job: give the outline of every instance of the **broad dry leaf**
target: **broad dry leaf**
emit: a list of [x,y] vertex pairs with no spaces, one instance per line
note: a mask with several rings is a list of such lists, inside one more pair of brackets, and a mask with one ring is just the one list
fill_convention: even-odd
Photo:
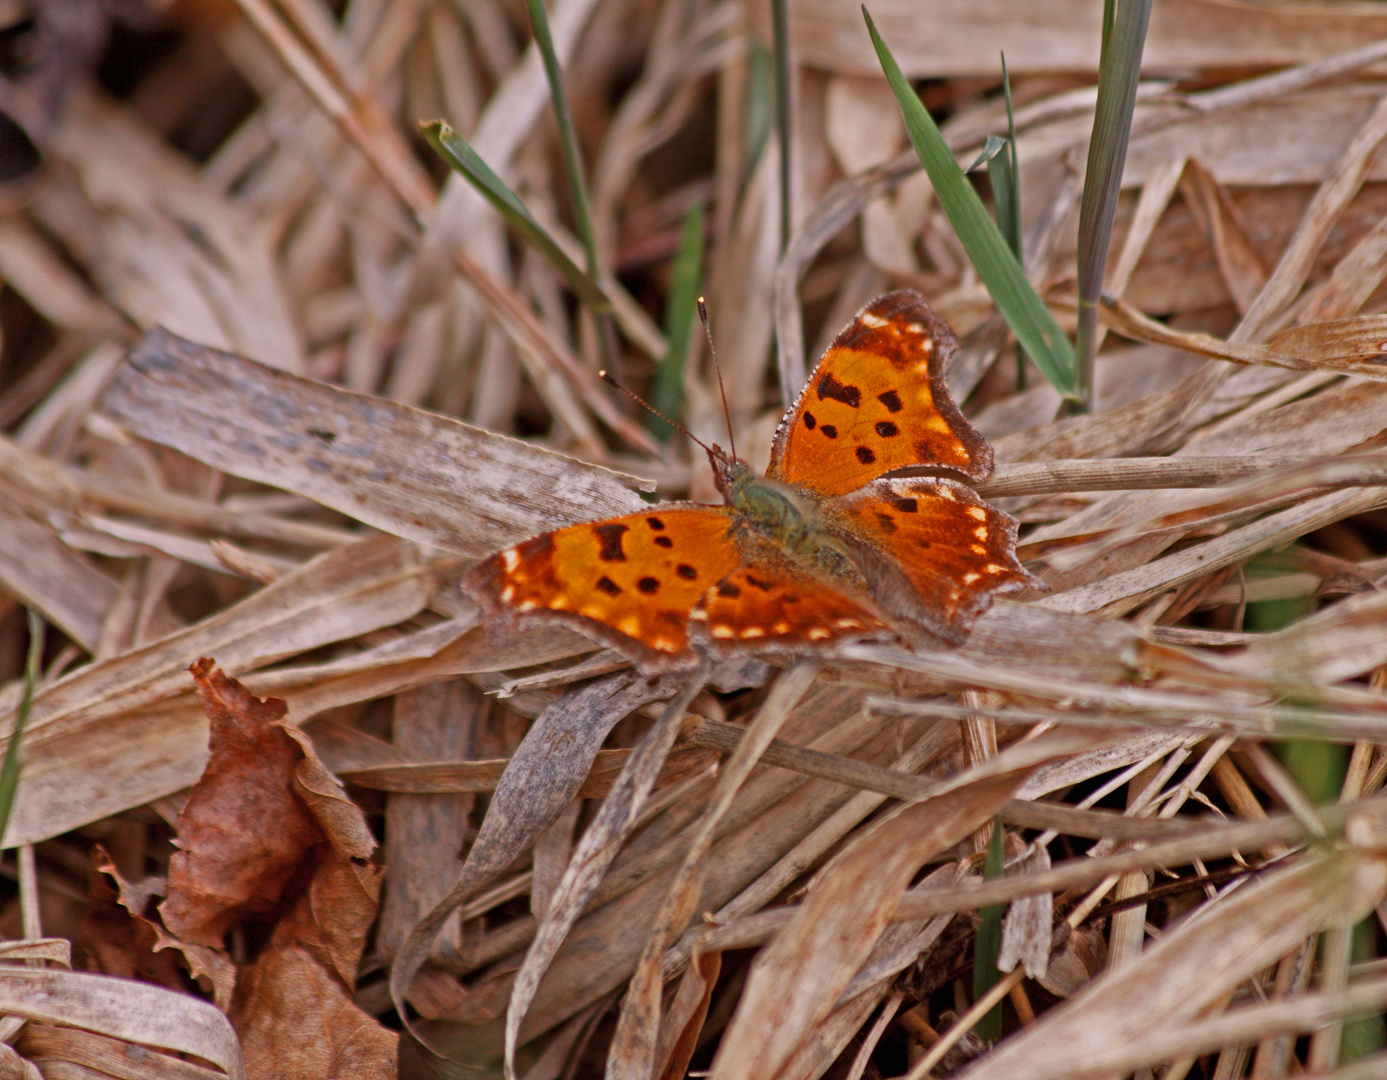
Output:
[[963,1074],[970,1080],[1039,1080],[1090,1075],[1081,1067],[1087,1055],[1112,1045],[1137,1045],[1150,1033],[1196,1020],[1244,981],[1327,925],[1350,924],[1387,895],[1387,861],[1379,851],[1350,848],[1287,866],[1195,912],[1125,968],[1105,974],[1001,1045]]
[[[153,710],[188,688],[186,668],[192,657],[216,655],[227,670],[239,672],[401,621],[417,613],[437,590],[436,568],[423,561],[415,545],[390,537],[378,537],[326,553],[206,620],[145,646],[90,664],[40,689],[35,698],[25,742],[23,778],[7,834],[11,843],[32,842],[183,788],[195,780],[204,762],[196,746],[205,746],[205,718],[196,710],[176,710],[154,720]],[[7,700],[5,721],[12,724],[14,698]]]
[[8,967],[0,976],[0,1011],[82,1028],[133,1043],[140,1043],[193,1055],[212,1063],[234,1080],[244,1080],[246,1074],[237,1037],[225,1015],[213,1005],[189,994],[176,992],[142,982],[100,975]]
[[278,724],[288,711],[282,701],[257,699],[204,658],[191,668],[210,727],[208,764],[177,821],[179,851],[171,857],[167,898],[159,910],[166,927],[180,938],[209,947],[225,947],[224,934],[235,924],[268,920],[284,900],[284,889],[323,839],[321,830],[292,785],[303,752]]
[[[872,16],[904,72],[913,78],[996,73],[998,49],[1005,51],[1010,71],[1095,71],[1102,13],[1080,0],[1039,0],[1027,8],[1024,20],[1006,0],[959,6],[947,0],[928,0],[924,3],[889,0],[871,5]],[[1347,7],[1329,13],[1292,6],[1251,7],[1198,0],[1172,0],[1154,11],[1143,55],[1143,69],[1184,71],[1202,66],[1267,67],[1297,63],[1387,37],[1387,18],[1369,8]],[[823,0],[794,5],[789,22],[796,55],[804,62],[832,71],[880,75],[870,41],[860,30],[858,8]]]
[[[395,1077],[398,1035],[361,1010],[352,999],[356,973],[355,958],[345,973],[342,961],[359,956],[376,911],[375,894],[363,891],[360,868],[335,849],[320,863],[309,886],[291,912],[277,924],[271,938],[257,958],[238,972],[236,1000],[231,1015],[242,1044],[250,1080],[293,1077],[297,1080],[347,1080]],[[369,867],[375,890],[379,888],[379,871]]]
[[833,873],[823,876],[791,921],[754,962],[739,1008],[721,1041],[713,1065],[714,1080],[738,1080],[775,1075],[833,1009],[839,997],[868,956],[910,879],[928,857],[952,846],[997,813],[1023,778],[1027,769],[981,781],[897,811],[872,828],[835,862]]
[[179,450],[220,470],[293,491],[393,534],[477,556],[556,525],[631,512],[645,505],[632,490],[639,481],[434,414],[284,373],[225,352],[201,346],[161,330],[149,333],[135,349],[102,400],[102,409],[131,432]]
[[414,977],[432,946],[434,937],[452,911],[495,879],[554,822],[577,794],[611,728],[641,704],[670,695],[678,684],[671,676],[652,681],[624,672],[567,690],[534,723],[508,763],[496,787],[489,810],[448,895],[417,925],[398,951],[392,971],[391,990],[402,1005]]

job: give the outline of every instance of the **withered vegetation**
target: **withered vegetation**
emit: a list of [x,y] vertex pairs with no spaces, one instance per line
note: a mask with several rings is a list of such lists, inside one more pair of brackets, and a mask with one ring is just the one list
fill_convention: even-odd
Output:
[[[548,84],[519,0],[11,0],[0,7],[0,724],[11,733],[23,692],[29,609],[47,626],[6,850],[0,1064],[5,1076],[447,1076],[417,1037],[471,1075],[642,1080],[710,1071],[719,1080],[953,1076],[982,1078],[1384,1076],[1387,997],[1387,287],[1387,42],[1387,12],[1372,6],[1161,1],[1153,18],[1107,271],[1094,411],[1076,415],[1018,354],[920,170],[855,3],[793,0],[789,236],[783,230],[769,7],[739,0],[556,0],[549,15],[584,162],[597,268],[611,311],[595,314],[420,137],[419,121],[446,117],[579,265],[585,261]],[[671,312],[686,220],[702,207],[702,274],[740,452],[761,465],[793,379],[864,302],[891,287],[917,287],[962,340],[950,385],[999,461],[981,493],[1022,521],[1019,556],[1049,589],[998,601],[956,650],[851,647],[828,662],[722,671],[713,684],[636,677],[617,655],[561,629],[490,643],[456,581],[472,560],[536,532],[665,499],[714,496],[703,454],[678,436],[668,443],[596,371],[645,390],[684,336]],[[1027,274],[1067,332],[1075,327],[1076,218],[1094,109],[1100,3],[877,0],[871,14],[964,164],[1006,126],[998,48],[1012,74]],[[712,364],[695,333],[675,396],[693,434],[725,442]],[[996,828],[1006,872],[983,875]]]

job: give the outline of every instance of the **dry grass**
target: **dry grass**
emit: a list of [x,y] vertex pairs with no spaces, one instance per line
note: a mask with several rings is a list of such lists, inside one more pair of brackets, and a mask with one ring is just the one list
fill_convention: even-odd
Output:
[[[1108,271],[1095,412],[1071,417],[1036,374],[1018,391],[1014,349],[920,173],[854,3],[794,0],[793,234],[783,256],[763,4],[558,0],[551,15],[587,167],[598,256],[615,310],[594,318],[418,136],[418,120],[446,116],[580,263],[548,91],[520,3],[353,0],[340,23],[319,0],[107,4],[3,2],[1,109],[16,127],[0,148],[0,716],[9,731],[22,694],[27,606],[50,627],[10,826],[5,958],[29,961],[0,975],[0,1067],[6,1076],[238,1076],[278,1076],[389,1076],[395,1069],[390,974],[429,1043],[491,1076],[508,1041],[524,1078],[673,1076],[710,1067],[718,1080],[949,1074],[980,1078],[1384,1076],[1382,1013],[1387,882],[1387,493],[1387,45],[1387,17],[1375,5],[1250,5],[1174,0],[1156,6]],[[470,560],[535,531],[643,506],[637,490],[710,497],[701,454],[659,444],[596,369],[641,387],[667,349],[661,324],[684,214],[706,205],[705,283],[740,450],[759,466],[787,392],[851,312],[888,286],[916,286],[963,340],[950,382],[1000,462],[982,493],[1023,521],[1020,555],[1050,591],[997,603],[960,649],[930,654],[859,645],[828,664],[749,669],[714,689],[636,678],[616,656],[560,630],[493,647],[454,582]],[[1028,274],[1066,329],[1073,330],[1077,201],[1092,110],[1098,3],[970,4],[885,0],[871,13],[901,63],[964,162],[1005,124],[995,52],[1005,47],[1016,101]],[[274,888],[256,876],[211,928],[187,916],[190,887],[236,876],[209,856],[225,809],[208,778],[208,717],[260,710],[193,662],[205,655],[259,696],[280,698],[309,740],[262,732],[308,831]],[[1001,981],[975,1006],[972,957],[981,907],[1007,903]],[[723,437],[706,355],[692,351],[682,413],[695,435]],[[993,817],[1004,823],[1008,877],[980,880]],[[240,843],[289,831],[279,810],[243,819]],[[999,999],[1005,1038],[992,1049],[969,1029]],[[426,1055],[403,1039],[400,1070],[426,1076]]]

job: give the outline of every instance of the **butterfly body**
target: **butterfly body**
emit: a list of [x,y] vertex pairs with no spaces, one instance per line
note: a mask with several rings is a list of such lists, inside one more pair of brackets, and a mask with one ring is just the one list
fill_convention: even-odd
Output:
[[835,341],[777,431],[766,475],[714,446],[708,456],[726,505],[662,504],[642,513],[561,528],[500,552],[473,568],[463,585],[480,603],[490,632],[502,636],[544,621],[564,623],[619,651],[649,673],[690,668],[701,654],[721,658],[751,653],[791,656],[822,652],[850,639],[959,642],[995,593],[1037,583],[1014,558],[1016,523],[957,481],[935,477],[891,479],[882,475],[906,466],[932,466],[981,480],[992,470],[991,449],[953,405],[943,374],[955,344],[951,333],[914,292],[902,290],[870,303]]

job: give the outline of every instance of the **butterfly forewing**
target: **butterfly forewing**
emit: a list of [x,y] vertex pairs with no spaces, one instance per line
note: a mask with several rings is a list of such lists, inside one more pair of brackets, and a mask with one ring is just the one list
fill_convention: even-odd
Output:
[[649,670],[692,664],[687,632],[691,607],[739,564],[739,551],[729,535],[730,509],[717,506],[679,505],[657,507],[648,512],[570,526],[539,536],[487,558],[470,572],[463,587],[479,600],[488,624],[503,631],[543,620],[564,622],[638,660]]
[[948,326],[931,312],[917,293],[900,289],[870,303],[834,341],[776,432],[768,475],[824,497],[850,492],[891,470],[913,465],[944,466],[978,480],[992,472],[992,450],[953,404],[945,378],[947,362],[958,346]]
[[892,637],[892,630],[880,616],[833,585],[772,562],[750,562],[740,566],[711,588],[691,613],[690,634],[693,644],[722,657],[748,652],[799,655],[816,653],[845,640]]
[[960,641],[977,616],[990,605],[993,594],[1042,584],[1022,568],[1015,555],[1016,520],[984,502],[967,486],[943,479],[880,480],[851,495],[830,501],[823,512],[822,521],[856,547],[873,592],[889,613],[916,623],[946,640]]

